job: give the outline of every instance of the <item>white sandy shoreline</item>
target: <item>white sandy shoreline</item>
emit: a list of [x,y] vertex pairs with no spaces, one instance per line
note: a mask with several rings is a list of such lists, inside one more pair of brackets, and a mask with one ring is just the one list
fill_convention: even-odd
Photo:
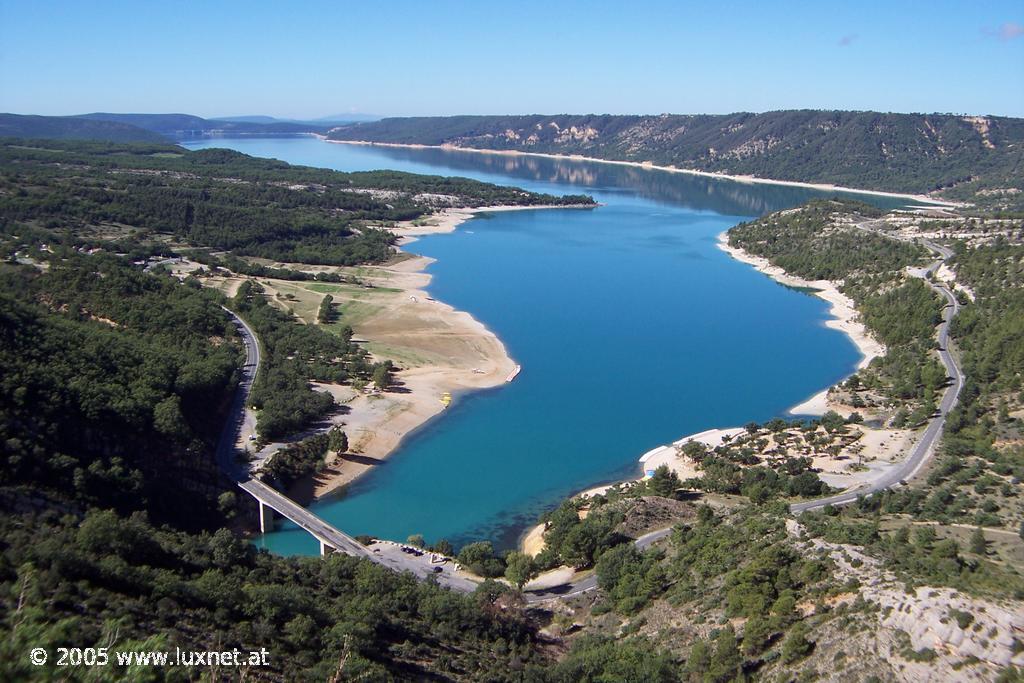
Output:
[[964,204],[932,198],[926,195],[854,188],[824,183],[815,183],[764,178],[746,175],[736,175],[667,166],[656,165],[652,163],[605,159],[580,155],[570,155],[520,151],[516,150],[497,150],[463,147],[452,145],[432,145],[345,140],[332,140],[320,135],[315,136],[328,143],[415,149],[437,149],[509,156],[527,156],[560,160],[583,161],[610,164],[704,177],[748,184],[763,184],[805,188],[827,192],[842,192],[912,200],[933,206],[956,208]]
[[403,246],[415,241],[417,237],[425,235],[452,233],[462,223],[480,214],[516,211],[562,209],[592,209],[601,206],[596,204],[549,204],[527,205],[501,205],[480,207],[443,209],[429,217],[430,223],[425,223],[418,225],[409,225],[389,229],[400,237],[399,246]]
[[[825,322],[826,326],[845,333],[862,355],[856,369],[864,369],[875,358],[882,356],[886,353],[885,347],[873,337],[863,324],[852,300],[840,292],[834,282],[824,280],[810,281],[789,274],[781,268],[772,265],[767,259],[750,254],[742,249],[729,245],[726,231],[718,235],[717,246],[735,259],[752,266],[757,270],[784,285],[814,290],[814,294],[829,303],[831,319]],[[788,410],[791,415],[822,415],[827,409],[825,398],[829,388],[827,388]]]

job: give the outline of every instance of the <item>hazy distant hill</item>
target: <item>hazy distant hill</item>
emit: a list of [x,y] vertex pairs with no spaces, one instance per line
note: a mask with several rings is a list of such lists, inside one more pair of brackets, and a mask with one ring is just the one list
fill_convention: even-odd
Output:
[[262,115],[252,115],[216,117],[209,120],[214,121],[266,124],[289,123],[317,127],[346,125],[358,122],[367,122],[380,120],[381,117],[364,114],[354,113],[352,114],[340,114],[306,120],[302,119],[279,118]]
[[1024,119],[864,112],[794,110],[759,114],[626,116],[612,115],[578,115],[474,116],[395,118],[340,127],[329,132],[332,139],[421,144],[592,156],[607,159],[638,161],[684,168],[790,180],[831,183],[862,188],[907,192],[930,192],[973,181],[974,187],[1021,189],[1024,179]]
[[377,115],[360,113],[348,113],[346,114],[335,114],[317,118],[312,120],[314,122],[329,123],[370,122],[382,120],[382,117]]
[[256,123],[261,124],[274,123],[279,120],[274,118],[274,117],[262,115],[254,115],[250,116],[237,116],[215,117],[209,120],[214,121],[237,122],[246,123]]
[[123,122],[89,120],[76,117],[56,117],[9,114],[0,114],[0,137],[17,137],[33,139],[88,139],[115,142],[167,142],[164,137],[151,131]]
[[236,119],[205,119],[197,116],[182,114],[90,113],[77,117],[83,119],[124,123],[130,124],[168,137],[175,138],[210,135],[270,135],[293,134],[314,132],[325,133],[330,126],[324,124],[280,121],[267,117],[267,122],[252,120],[257,117],[240,117]]

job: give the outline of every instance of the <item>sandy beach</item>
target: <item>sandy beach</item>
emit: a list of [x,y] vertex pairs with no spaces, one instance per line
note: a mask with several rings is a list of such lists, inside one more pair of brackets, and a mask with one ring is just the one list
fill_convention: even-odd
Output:
[[416,149],[437,149],[509,156],[528,156],[553,159],[572,160],[611,164],[719,179],[748,184],[764,184],[806,188],[828,192],[848,192],[888,197],[910,199],[931,206],[959,207],[965,204],[933,198],[927,195],[868,190],[823,183],[816,183],[770,179],[747,175],[735,175],[669,166],[656,165],[651,162],[642,162],[604,159],[579,155],[568,155],[533,152],[525,152],[517,150],[495,150],[464,147],[453,145],[428,145],[345,140],[332,140],[317,134],[319,139],[329,143]]
[[487,328],[468,314],[431,298],[425,289],[431,277],[422,271],[432,260],[417,256],[391,266],[363,270],[362,279],[379,282],[379,288],[390,290],[347,301],[341,295],[332,294],[344,310],[347,303],[360,318],[352,324],[357,339],[363,340],[375,359],[392,359],[401,369],[395,375],[395,388],[385,392],[358,392],[345,385],[324,386],[347,411],[335,418],[349,436],[349,453],[338,457],[317,477],[313,495],[319,497],[338,489],[379,464],[397,448],[404,437],[444,411],[441,396],[449,391],[457,401],[459,392],[501,386],[515,366],[501,341]]
[[403,246],[414,242],[419,236],[448,233],[452,232],[462,223],[480,213],[490,213],[516,211],[556,209],[595,209],[599,204],[590,205],[586,204],[550,205],[542,205],[503,205],[475,208],[454,208],[444,209],[426,218],[410,222],[404,222],[387,228],[400,237],[399,245]]

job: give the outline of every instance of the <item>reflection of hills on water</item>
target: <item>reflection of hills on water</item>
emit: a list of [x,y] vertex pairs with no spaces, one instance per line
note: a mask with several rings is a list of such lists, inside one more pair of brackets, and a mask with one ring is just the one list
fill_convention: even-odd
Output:
[[374,147],[375,152],[397,160],[425,163],[446,167],[455,173],[462,171],[488,172],[536,181],[575,185],[597,189],[613,188],[634,190],[639,197],[683,206],[691,209],[729,215],[757,216],[801,204],[811,199],[839,195],[861,199],[884,208],[893,208],[905,205],[906,200],[853,193],[830,192],[783,185],[758,184],[636,167],[572,159],[555,159],[535,156],[492,154],[447,149],[382,147]]

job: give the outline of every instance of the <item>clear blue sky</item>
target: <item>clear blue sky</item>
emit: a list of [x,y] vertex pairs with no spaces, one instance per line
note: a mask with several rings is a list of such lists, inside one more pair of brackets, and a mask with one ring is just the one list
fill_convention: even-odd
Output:
[[354,2],[143,2],[0,0],[0,112],[70,114],[96,111],[193,113],[203,116],[265,114],[288,117],[316,117],[344,112],[398,115],[477,113],[715,113],[796,108],[864,109],[1024,116],[1024,2],[1017,0],[809,2],[641,2],[468,2],[381,0]]

